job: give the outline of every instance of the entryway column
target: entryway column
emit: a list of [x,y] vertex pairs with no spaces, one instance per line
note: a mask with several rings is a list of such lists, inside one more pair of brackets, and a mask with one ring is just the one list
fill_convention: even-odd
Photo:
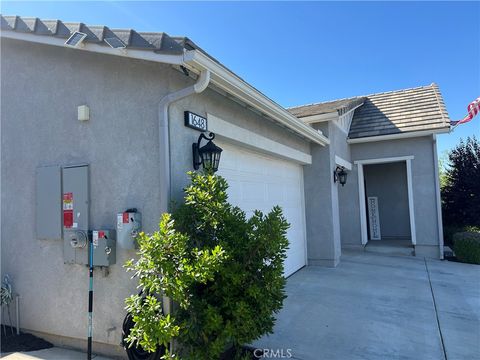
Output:
[[305,197],[307,232],[307,249],[308,265],[318,265],[332,267],[337,266],[341,253],[339,211],[338,192],[338,186],[333,179],[333,172],[335,169],[335,156],[330,146],[324,147],[316,145],[312,145],[311,151],[312,155],[312,164],[304,167],[305,189]]

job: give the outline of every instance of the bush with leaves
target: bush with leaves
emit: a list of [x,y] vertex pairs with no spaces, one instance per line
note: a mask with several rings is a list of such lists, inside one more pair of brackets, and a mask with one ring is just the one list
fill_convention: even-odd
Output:
[[454,244],[454,251],[457,259],[462,262],[467,263],[476,264],[480,264],[480,231],[472,229],[472,231],[463,232],[457,233],[453,236]]
[[442,188],[443,220],[446,227],[480,226],[480,141],[474,136],[468,137],[466,141],[461,140],[455,148],[449,152],[447,168],[445,172],[445,177]]
[[[176,209],[172,217],[164,215],[158,232],[151,235],[142,234],[139,239],[140,259],[128,263],[126,268],[135,272],[146,300],[139,296],[133,296],[127,299],[127,311],[133,314],[135,325],[127,341],[141,345],[145,349],[153,351],[158,344],[165,344],[176,339],[176,356],[187,359],[209,360],[217,359],[230,345],[239,350],[241,346],[273,331],[275,315],[282,307],[285,294],[284,262],[288,245],[286,233],[289,226],[279,207],[274,207],[268,215],[256,210],[249,219],[244,212],[228,203],[226,180],[212,173],[189,173],[192,182],[185,190],[185,203]],[[177,305],[170,315],[161,315],[160,293],[172,298]]]

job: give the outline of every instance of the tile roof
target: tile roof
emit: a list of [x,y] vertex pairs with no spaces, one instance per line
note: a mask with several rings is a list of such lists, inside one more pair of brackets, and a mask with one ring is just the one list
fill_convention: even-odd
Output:
[[105,39],[114,38],[121,41],[127,49],[148,50],[159,53],[170,54],[182,54],[184,50],[200,49],[191,41],[187,38],[183,37],[171,37],[167,34],[163,32],[137,32],[132,29],[111,29],[105,26],[91,26],[76,22],[63,22],[59,20],[45,20],[37,18],[31,18],[15,16],[8,16],[0,15],[0,29],[26,33],[32,33],[36,35],[51,36],[68,39],[76,30],[87,35],[84,41],[101,45],[109,46]]
[[349,132],[349,139],[395,134],[417,131],[445,129],[449,128],[449,117],[443,100],[437,85],[433,83],[431,85],[395,91],[374,94],[302,106],[287,109],[298,118],[336,111],[341,115],[348,108],[353,109],[358,103],[363,101],[363,105],[355,110]]
[[306,105],[301,106],[297,107],[289,108],[288,109],[292,114],[300,118],[310,116],[336,112],[340,115],[346,112],[363,103],[366,97],[352,97],[354,98],[349,98],[325,102]]

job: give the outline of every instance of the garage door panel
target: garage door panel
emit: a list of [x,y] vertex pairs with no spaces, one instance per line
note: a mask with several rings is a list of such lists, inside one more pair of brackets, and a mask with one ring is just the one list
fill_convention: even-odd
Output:
[[220,146],[224,149],[220,163],[220,168],[218,174],[226,178],[230,186],[228,190],[230,202],[245,211],[248,217],[252,216],[254,210],[258,209],[266,214],[276,205],[281,206],[285,217],[291,226],[287,232],[287,237],[290,243],[285,264],[285,275],[289,275],[305,265],[306,260],[305,245],[305,223],[303,205],[303,170],[301,166],[288,161],[260,154],[240,147],[221,142]]

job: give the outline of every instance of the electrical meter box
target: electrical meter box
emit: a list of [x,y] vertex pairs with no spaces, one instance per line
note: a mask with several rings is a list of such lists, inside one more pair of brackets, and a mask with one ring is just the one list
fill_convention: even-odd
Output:
[[64,263],[73,264],[88,264],[89,204],[89,169],[88,165],[64,166],[62,172],[62,195],[61,197],[62,205],[61,209],[62,215],[64,250]]
[[93,258],[93,266],[99,266],[106,267],[115,264],[116,260],[116,245],[115,230],[93,230],[92,234]]
[[117,214],[117,238],[118,246],[123,249],[135,249],[137,246],[136,242],[136,238],[138,234],[141,230],[142,223],[141,218],[141,214],[135,209],[129,209],[124,212]]

